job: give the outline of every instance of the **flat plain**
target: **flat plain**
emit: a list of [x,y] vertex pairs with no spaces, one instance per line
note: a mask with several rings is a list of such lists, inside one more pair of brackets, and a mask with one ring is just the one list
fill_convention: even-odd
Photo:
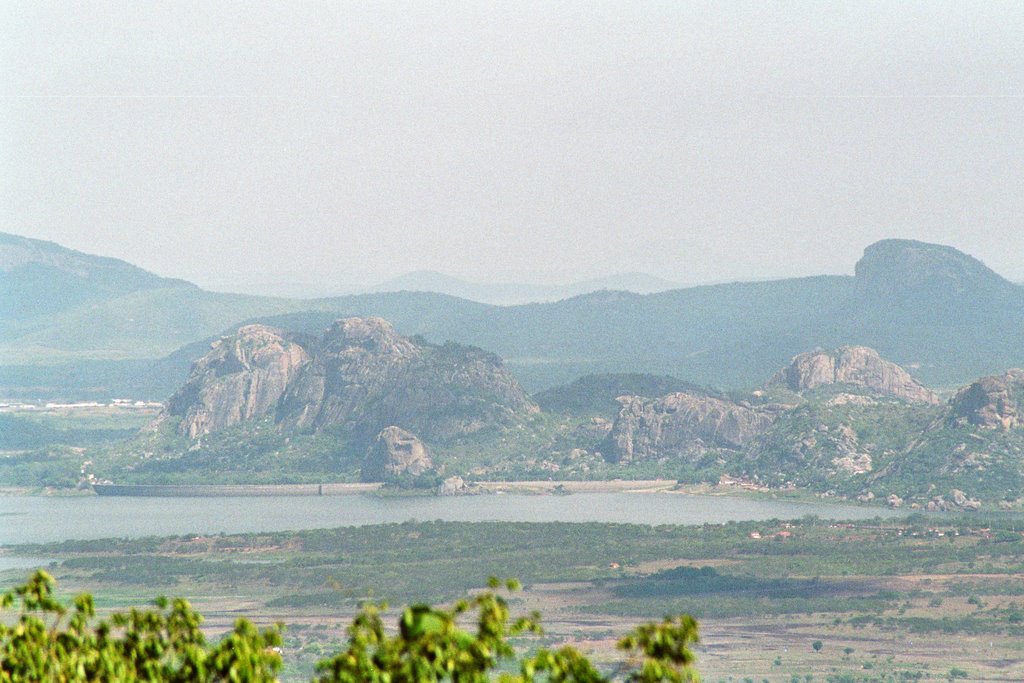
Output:
[[[698,666],[706,681],[899,681],[958,678],[999,681],[1024,680],[1024,545],[1022,516],[1006,514],[989,516],[916,515],[906,518],[837,523],[814,518],[689,526],[615,524],[418,522],[295,532],[81,541],[7,548],[5,553],[49,558],[63,592],[93,591],[104,609],[137,605],[159,593],[188,597],[207,615],[210,632],[220,632],[239,616],[287,624],[285,655],[288,679],[307,679],[315,662],[341,645],[347,621],[363,601],[385,601],[395,606],[417,601],[446,602],[483,585],[489,575],[520,577],[526,588],[514,596],[515,609],[542,611],[547,643],[572,642],[604,662],[613,662],[615,639],[639,622],[682,611],[694,614],[702,624]],[[8,586],[24,575],[24,569],[3,574]]]

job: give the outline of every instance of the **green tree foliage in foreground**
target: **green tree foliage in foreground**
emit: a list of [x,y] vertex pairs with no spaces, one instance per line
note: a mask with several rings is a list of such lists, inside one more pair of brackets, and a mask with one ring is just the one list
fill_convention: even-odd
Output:
[[[688,614],[641,626],[618,642],[627,658],[611,676],[600,672],[586,656],[570,646],[552,650],[542,648],[518,657],[509,639],[541,632],[538,614],[513,619],[498,581],[492,578],[489,590],[446,609],[417,604],[403,610],[395,633],[385,630],[381,605],[362,608],[348,628],[349,639],[344,650],[318,664],[319,683],[414,683],[450,680],[454,683],[480,683],[494,679],[506,683],[602,683],[614,677],[637,683],[675,683],[698,680],[690,647],[698,639],[697,624]],[[3,610],[19,609],[17,617],[0,623],[0,682],[45,681],[115,681],[256,683],[275,680],[281,668],[281,625],[261,630],[243,618],[237,621],[232,631],[216,643],[208,643],[200,628],[203,618],[185,600],[158,598],[154,609],[115,613],[106,619],[97,619],[91,595],[80,595],[67,605],[54,597],[54,579],[40,570],[25,584],[1,596]],[[509,580],[504,588],[518,590],[518,583]],[[459,624],[475,620],[475,631]]]

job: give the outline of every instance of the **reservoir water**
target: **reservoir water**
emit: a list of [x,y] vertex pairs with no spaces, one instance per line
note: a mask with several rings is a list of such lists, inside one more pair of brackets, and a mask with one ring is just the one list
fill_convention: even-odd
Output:
[[893,516],[900,513],[881,508],[836,503],[796,502],[739,497],[686,495],[675,493],[583,493],[570,495],[489,495],[458,497],[411,497],[360,495],[312,497],[290,496],[189,498],[0,496],[0,545],[84,539],[294,530],[365,525],[413,520],[550,522],[554,521],[652,524],[694,524],[800,518],[807,515],[846,520]]

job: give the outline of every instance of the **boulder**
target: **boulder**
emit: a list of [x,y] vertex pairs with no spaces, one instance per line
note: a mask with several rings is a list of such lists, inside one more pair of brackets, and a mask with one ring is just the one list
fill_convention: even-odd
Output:
[[950,492],[950,496],[954,505],[966,511],[976,511],[981,508],[981,503],[978,499],[970,498],[962,490],[954,489]]
[[368,452],[362,468],[361,478],[365,481],[385,481],[392,480],[404,474],[419,476],[433,470],[433,463],[428,450],[421,440],[415,435],[396,426],[389,426],[379,433],[375,442]]
[[438,488],[438,496],[450,496],[463,495],[468,492],[468,488],[462,477],[458,476],[453,476],[444,480]]

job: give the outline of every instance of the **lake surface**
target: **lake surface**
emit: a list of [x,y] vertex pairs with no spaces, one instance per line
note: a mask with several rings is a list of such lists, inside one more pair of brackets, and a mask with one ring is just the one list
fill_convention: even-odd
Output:
[[181,498],[0,496],[0,545],[85,539],[294,530],[366,525],[413,520],[551,522],[595,522],[682,525],[799,518],[806,515],[849,520],[900,515],[889,509],[834,503],[803,503],[725,496],[700,496],[671,493],[584,493],[565,496],[545,495],[489,495],[458,497],[396,497],[365,495],[311,497],[294,496]]

